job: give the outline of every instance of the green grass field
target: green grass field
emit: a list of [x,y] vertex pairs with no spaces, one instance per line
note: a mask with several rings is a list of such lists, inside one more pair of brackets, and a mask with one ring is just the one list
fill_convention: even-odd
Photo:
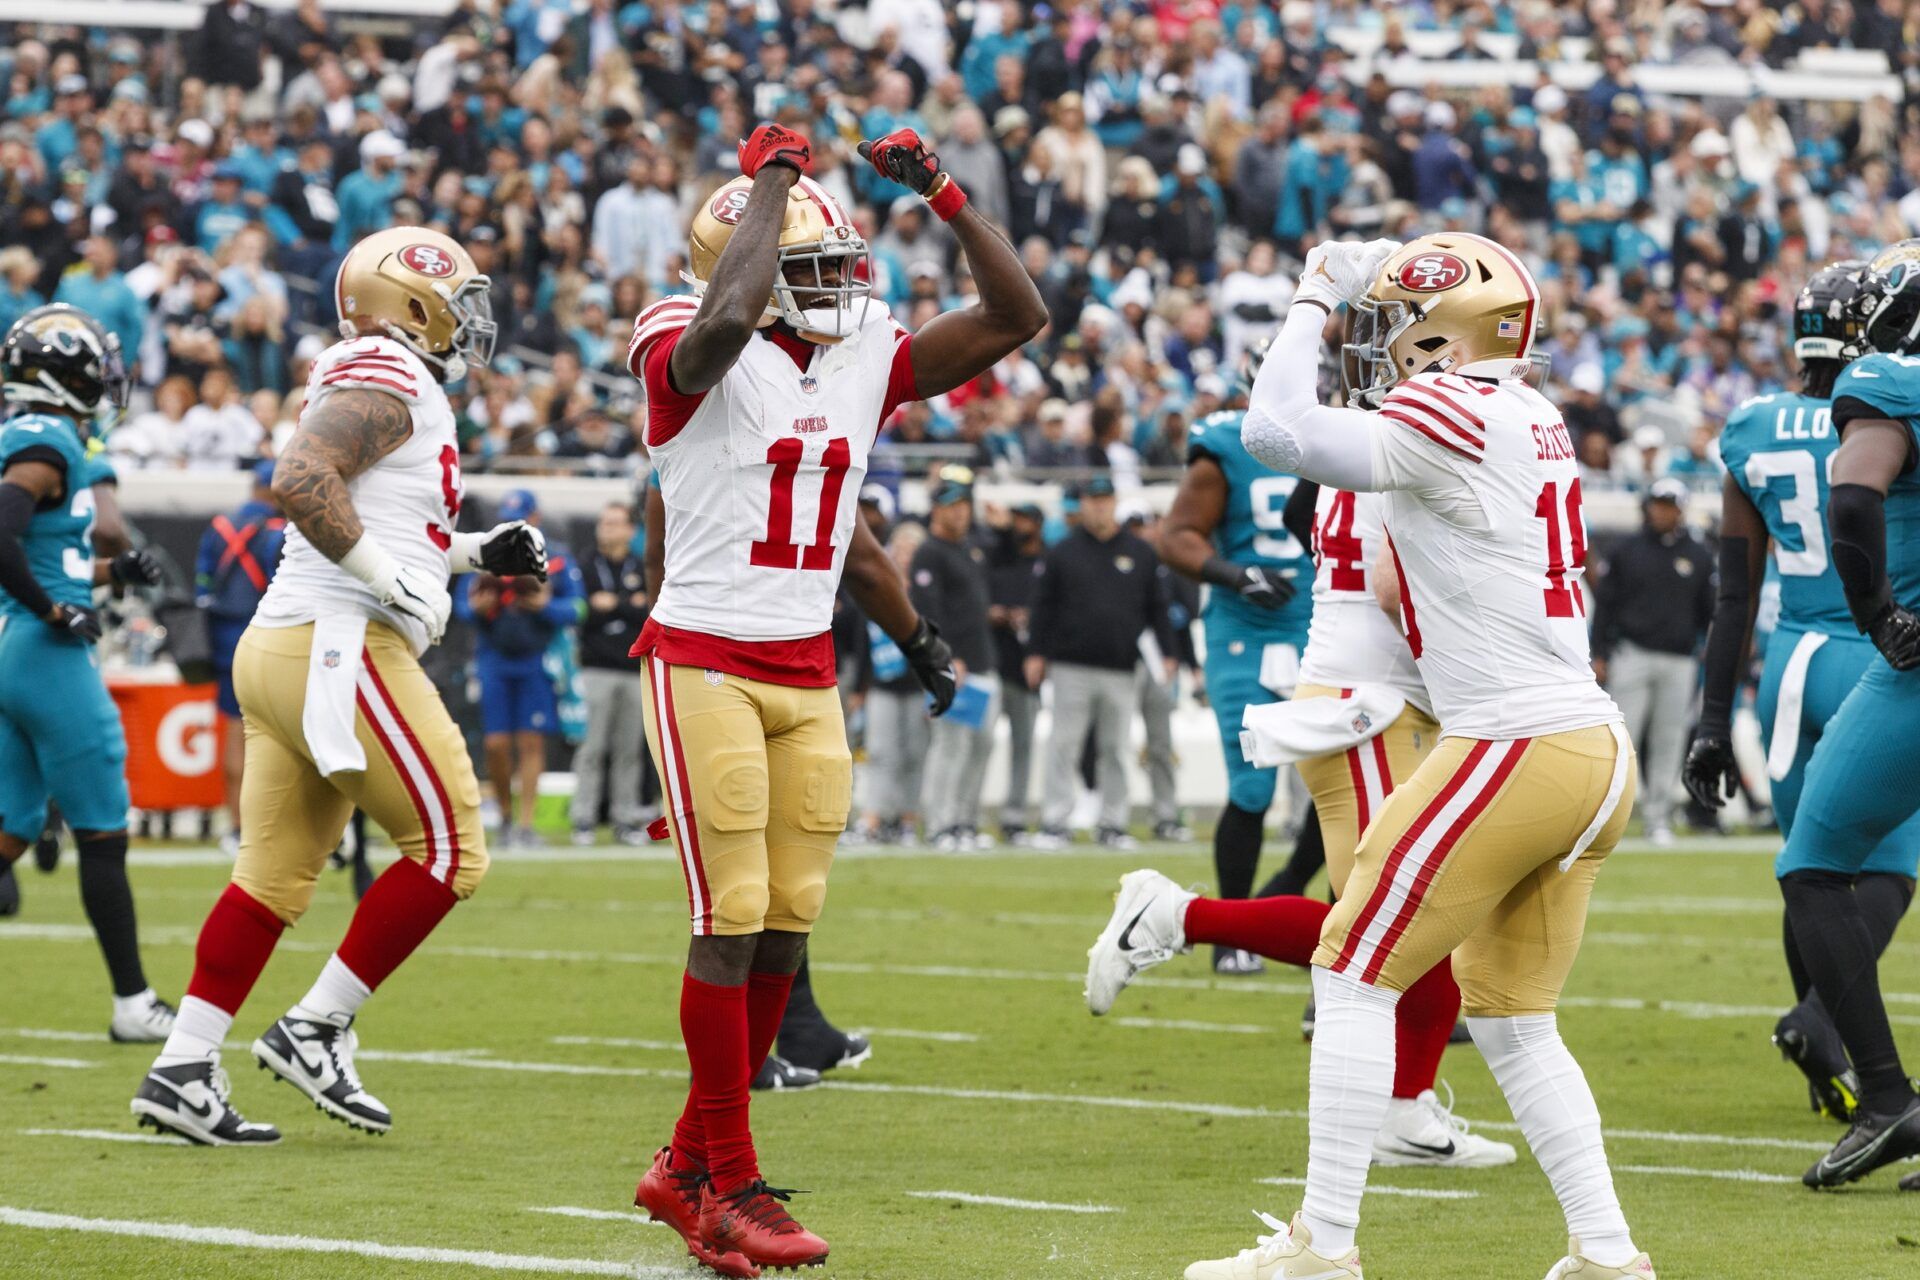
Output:
[[[152,1050],[107,1043],[103,970],[78,906],[71,859],[51,878],[22,865],[25,912],[0,926],[0,1277],[478,1277],[482,1263],[532,1272],[693,1276],[676,1240],[629,1208],[632,1187],[684,1097],[676,1005],[684,931],[681,875],[667,855],[567,850],[541,861],[498,860],[486,884],[372,1002],[360,1022],[366,1083],[395,1111],[396,1131],[378,1140],[327,1121],[229,1047],[237,1105],[286,1132],[280,1147],[249,1153],[108,1140],[136,1134],[126,1104]],[[1209,876],[1204,850],[1194,846],[1120,857],[1091,852],[946,858],[857,850],[843,857],[815,952],[816,990],[836,1021],[876,1031],[873,1061],[825,1088],[755,1101],[762,1165],[776,1184],[805,1188],[794,1209],[833,1243],[832,1278],[1177,1278],[1186,1262],[1253,1243],[1255,1207],[1290,1216],[1299,1188],[1259,1182],[1303,1175],[1307,1049],[1297,1034],[1305,975],[1214,981],[1197,955],[1164,966],[1097,1022],[1079,1000],[1083,952],[1105,919],[1117,874],[1148,862],[1185,881]],[[1624,850],[1606,867],[1562,1025],[1598,1093],[1628,1218],[1666,1280],[1885,1280],[1920,1275],[1920,1196],[1902,1196],[1885,1171],[1844,1193],[1808,1193],[1797,1178],[1839,1128],[1808,1113],[1798,1076],[1778,1060],[1766,1038],[1787,987],[1778,947],[1778,902],[1762,841],[1652,853]],[[1564,1248],[1561,1218],[1544,1179],[1524,1150],[1517,1167],[1483,1172],[1379,1171],[1362,1233],[1369,1280],[1537,1280]],[[184,987],[195,932],[226,874],[209,855],[163,851],[135,862],[150,973],[164,995]],[[305,989],[352,910],[344,876],[329,875],[307,920],[287,937],[234,1030],[246,1043]],[[1518,1141],[1484,1066],[1467,1046],[1442,1067],[1463,1116]],[[1899,1032],[1914,1046],[1920,957],[1897,943],[1885,975]],[[966,1195],[1037,1202],[1029,1208],[969,1203]]]

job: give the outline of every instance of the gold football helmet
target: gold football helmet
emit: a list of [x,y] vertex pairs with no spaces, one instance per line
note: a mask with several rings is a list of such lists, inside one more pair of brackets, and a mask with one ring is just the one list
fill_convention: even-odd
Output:
[[[759,324],[760,328],[782,319],[804,338],[831,346],[853,333],[864,319],[871,294],[869,246],[833,197],[810,178],[802,176],[791,187],[778,241],[778,267],[774,287]],[[705,292],[721,254],[740,222],[753,181],[743,175],[724,184],[695,211],[690,231],[690,269],[682,274],[697,296]]]
[[426,228],[401,226],[370,234],[354,245],[341,264],[335,287],[342,337],[351,338],[376,330],[405,344],[452,382],[462,379],[469,364],[485,367],[491,359],[497,332],[491,309],[490,278],[479,273],[467,251],[449,236]]
[[1534,336],[1540,310],[1540,292],[1528,269],[1514,253],[1486,237],[1462,233],[1436,233],[1409,242],[1387,259],[1369,292],[1351,306],[1342,368],[1351,403],[1374,409],[1397,381],[1424,372],[1441,371],[1485,378],[1520,379],[1535,373]]

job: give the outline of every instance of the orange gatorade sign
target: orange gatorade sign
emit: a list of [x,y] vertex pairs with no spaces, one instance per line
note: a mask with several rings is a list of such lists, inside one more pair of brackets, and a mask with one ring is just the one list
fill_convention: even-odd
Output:
[[126,771],[132,805],[145,811],[216,807],[226,800],[222,767],[223,738],[213,684],[189,685],[109,678],[108,687],[120,711],[128,747]]

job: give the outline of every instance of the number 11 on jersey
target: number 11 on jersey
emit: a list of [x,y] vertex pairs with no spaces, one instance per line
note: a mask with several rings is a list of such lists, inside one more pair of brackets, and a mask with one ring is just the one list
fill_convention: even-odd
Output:
[[803,463],[806,441],[798,437],[787,437],[774,441],[767,449],[766,462],[773,466],[767,525],[764,538],[751,543],[750,560],[754,566],[789,570],[824,571],[832,569],[835,549],[832,537],[846,475],[851,467],[851,446],[845,437],[829,440],[819,466],[824,471],[812,541],[803,547],[794,542],[796,480]]

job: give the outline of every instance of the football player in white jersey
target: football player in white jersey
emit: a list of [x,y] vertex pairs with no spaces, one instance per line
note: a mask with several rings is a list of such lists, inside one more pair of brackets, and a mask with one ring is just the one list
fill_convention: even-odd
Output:
[[[1264,765],[1293,763],[1312,796],[1324,842],[1329,884],[1337,898],[1347,890],[1361,836],[1397,783],[1410,777],[1441,736],[1408,642],[1387,612],[1394,584],[1385,558],[1384,495],[1332,489],[1305,480],[1293,499],[1312,509],[1313,612],[1293,700],[1247,708],[1243,735],[1250,758]],[[1157,870],[1142,869],[1123,876],[1110,921],[1090,951],[1086,994],[1091,1012],[1105,1014],[1120,991],[1142,972],[1199,943],[1241,949],[1282,963],[1309,966],[1331,905],[1316,898],[1284,893],[1241,900],[1197,896]],[[1396,1007],[1392,1099],[1372,1146],[1374,1165],[1477,1169],[1514,1163],[1514,1147],[1472,1133],[1434,1092],[1440,1061],[1454,1029],[1462,998],[1445,956],[1407,988]]]
[[[1304,1206],[1289,1224],[1262,1214],[1272,1231],[1238,1256],[1191,1265],[1188,1280],[1361,1277],[1354,1240],[1372,1147],[1392,1096],[1394,1010],[1403,990],[1450,953],[1472,1034],[1563,1207],[1571,1240],[1548,1280],[1651,1280],[1653,1266],[1634,1244],[1614,1190],[1592,1092],[1558,1032],[1554,1010],[1580,942],[1598,864],[1616,845],[1630,813],[1635,761],[1617,709],[1592,678],[1580,581],[1586,546],[1577,468],[1561,413],[1526,382],[1539,306],[1538,286],[1512,251],[1479,236],[1441,233],[1410,242],[1324,243],[1310,252],[1294,304],[1254,387],[1244,439],[1261,461],[1343,490],[1381,493],[1403,629],[1441,726],[1442,741],[1388,798],[1362,838],[1353,871],[1312,958],[1318,1018],[1310,1068],[1310,1138]],[[1344,303],[1352,308],[1344,357],[1350,408],[1318,405],[1313,377],[1325,322]]]
[[[836,200],[810,178],[808,140],[779,124],[761,124],[738,148],[742,176],[723,185],[695,211],[689,248],[693,297],[663,299],[638,316],[628,366],[648,389],[647,439],[665,508],[665,582],[634,652],[643,662],[649,735],[688,889],[693,934],[680,1012],[694,1080],[684,1113],[636,1191],[636,1202],[677,1229],[696,1258],[728,1275],[825,1261],[828,1244],[796,1223],[760,1175],[748,1122],[748,1084],[773,1043],[808,934],[823,905],[828,867],[850,803],[850,758],[837,694],[830,621],[872,440],[897,404],[940,394],[975,377],[1038,334],[1048,314],[1008,239],[972,206],[911,129],[859,146],[883,176],[920,193],[953,233],[979,290],[975,305],[942,314],[910,336],[870,294],[866,244]],[[953,663],[931,628],[924,626],[902,646],[910,661]]]
[[200,932],[193,974],[171,1035],[130,1105],[141,1122],[211,1145],[276,1143],[277,1129],[247,1121],[230,1105],[220,1046],[281,935],[309,906],[317,877],[356,805],[383,827],[404,855],[374,882],[312,989],[251,1046],[261,1065],[308,1096],[324,1114],[356,1128],[384,1134],[393,1124],[388,1109],[362,1087],[355,1067],[353,1021],[359,1007],[478,883],[487,866],[477,783],[461,734],[417,660],[444,632],[450,608],[449,572],[545,575],[546,545],[536,529],[514,522],[483,533],[454,532],[462,494],[454,419],[442,384],[489,360],[494,338],[486,278],[456,241],[423,227],[396,227],[360,240],[341,263],[337,291],[342,340],[315,360],[298,428],[278,461],[272,487],[290,522],[282,564],[237,648],[233,674],[246,730],[240,849],[231,880]]

